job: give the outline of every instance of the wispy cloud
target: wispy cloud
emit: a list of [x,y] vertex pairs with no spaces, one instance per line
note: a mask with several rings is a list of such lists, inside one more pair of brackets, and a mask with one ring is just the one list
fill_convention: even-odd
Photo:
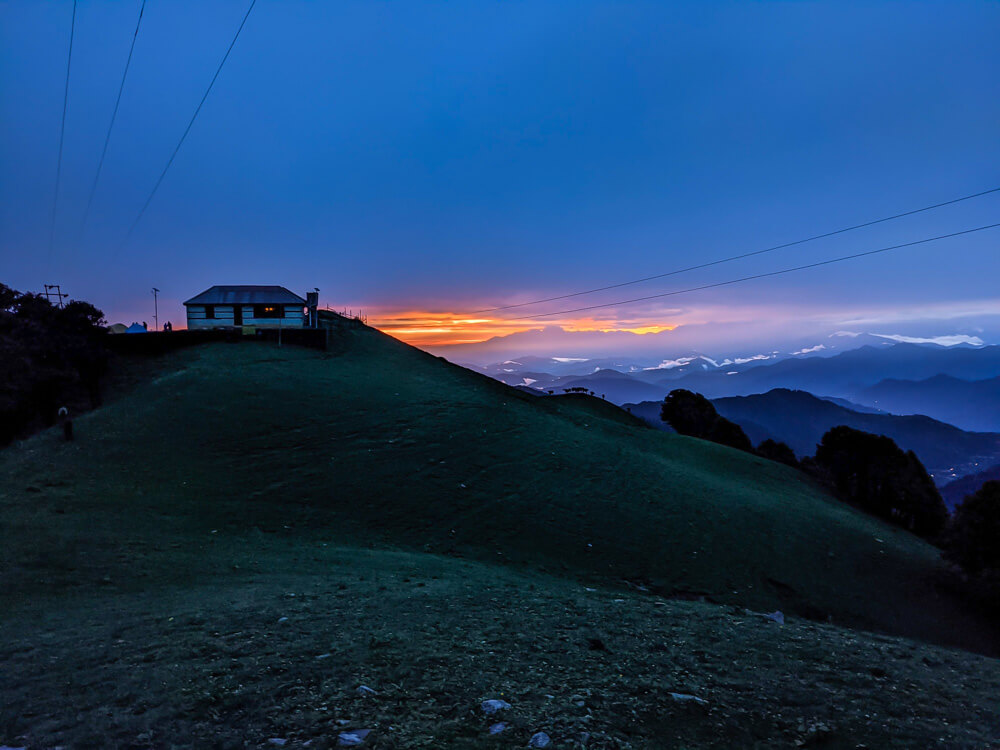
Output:
[[[482,342],[492,338],[527,332],[602,333],[648,335],[651,342],[659,333],[728,328],[735,342],[744,337],[795,339],[809,334],[856,338],[866,331],[879,330],[902,331],[884,336],[907,336],[937,344],[941,336],[973,334],[984,321],[997,321],[990,329],[1000,327],[1000,302],[999,298],[962,302],[928,304],[920,307],[888,305],[881,307],[839,309],[821,305],[815,307],[786,304],[731,305],[714,304],[686,307],[670,307],[651,304],[619,309],[609,308],[581,314],[529,320],[519,319],[534,308],[480,313],[482,305],[471,302],[436,308],[367,308],[369,320],[383,331],[415,345],[432,347]],[[971,335],[968,340],[956,339],[955,343],[974,343]]]
[[877,334],[872,335],[882,338],[902,343],[929,344],[935,344],[948,347],[963,344],[969,344],[975,346],[980,346],[984,345],[984,341],[978,337],[974,336],[956,334],[931,337],[919,337],[907,336],[896,334]]
[[663,320],[635,319],[616,320],[612,317],[602,318],[573,318],[562,320],[540,321],[523,321],[500,318],[471,317],[465,312],[416,311],[374,311],[369,318],[371,324],[386,333],[418,346],[438,346],[452,344],[481,342],[493,337],[529,331],[541,331],[547,328],[557,328],[568,332],[591,333],[606,333],[623,332],[641,335],[659,333],[675,329],[677,325]]
[[1000,298],[994,299],[942,303],[914,306],[890,307],[840,313],[837,317],[840,326],[855,327],[927,321],[935,321],[1000,316]]

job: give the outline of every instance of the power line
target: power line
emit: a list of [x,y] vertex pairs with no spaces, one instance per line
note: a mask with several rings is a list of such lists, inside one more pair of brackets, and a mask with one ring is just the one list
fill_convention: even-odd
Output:
[[82,236],[86,226],[87,222],[108,148],[112,131],[119,108],[127,75],[129,70],[145,6],[147,0],[142,0],[138,19],[118,91],[111,118],[107,131],[94,180],[92,184],[80,230]]
[[71,21],[71,28],[64,89],[64,95],[57,162],[57,169],[51,216],[48,249],[48,257],[51,258],[54,241],[54,236],[61,177],[61,165],[63,150],[69,86],[76,13],[77,5],[77,0],[74,0]]
[[958,203],[1000,191],[1000,186],[992,189],[874,220],[782,244],[664,273],[578,292],[514,304],[472,311],[470,314],[493,312],[511,309],[580,296],[636,284],[680,274],[774,251],[837,235]]
[[546,313],[505,319],[512,321],[534,319],[574,313],[656,299],[730,285],[747,281],[790,273],[886,252],[892,250],[923,244],[944,239],[1000,227],[1000,222],[979,227],[862,252],[776,271],[752,275],[730,280],[664,293],[635,298],[626,300]]
[[257,0],[252,0],[229,46],[189,122],[141,209],[130,227],[122,244],[124,246],[141,220],[162,182],[193,125],[198,115],[233,48]]

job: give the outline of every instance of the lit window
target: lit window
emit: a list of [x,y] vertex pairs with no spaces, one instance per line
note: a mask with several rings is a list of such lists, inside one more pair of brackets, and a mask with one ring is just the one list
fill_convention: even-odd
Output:
[[264,318],[278,318],[283,317],[283,310],[282,306],[276,305],[254,305],[254,317],[259,319]]

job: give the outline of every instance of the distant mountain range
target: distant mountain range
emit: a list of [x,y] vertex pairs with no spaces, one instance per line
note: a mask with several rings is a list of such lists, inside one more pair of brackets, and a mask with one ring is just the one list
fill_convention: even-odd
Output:
[[915,325],[903,324],[897,332],[844,330],[836,326],[817,326],[806,334],[796,321],[750,319],[741,323],[725,322],[683,323],[645,332],[625,330],[569,330],[556,325],[548,325],[494,337],[485,341],[456,344],[428,345],[425,350],[459,364],[481,366],[506,360],[518,360],[530,356],[541,358],[556,356],[567,358],[596,359],[614,357],[636,362],[645,367],[676,359],[685,352],[698,351],[717,361],[751,357],[762,354],[780,357],[814,355],[828,356],[865,345],[890,346],[899,342],[948,346],[982,346],[986,343],[1000,343],[1000,327],[978,315],[975,335],[945,330],[952,325],[968,329],[971,321],[948,323],[936,322],[918,332]]
[[719,368],[689,375],[677,381],[669,382],[670,387],[682,387],[699,392],[711,398],[767,392],[774,388],[789,388],[848,399],[865,405],[874,406],[865,396],[865,390],[887,379],[918,380],[940,375],[973,380],[1000,376],[1000,346],[974,348],[956,347],[950,348],[909,344],[898,344],[881,348],[866,346],[826,358],[818,357],[796,358],[736,371]]
[[887,379],[861,391],[858,398],[885,411],[900,414],[932,414],[964,429],[977,430],[997,429],[1000,424],[1000,377],[970,381],[944,374],[940,374],[923,380],[909,380]]
[[[940,486],[960,477],[978,472],[984,467],[1000,462],[1000,433],[984,433],[968,432],[925,416],[899,416],[888,414],[861,413],[802,391],[776,389],[764,394],[716,399],[712,402],[720,414],[740,425],[755,445],[769,438],[787,443],[799,457],[813,455],[822,436],[831,428],[840,425],[890,437],[903,449],[914,451]],[[656,426],[659,421],[660,401],[625,405],[631,412]]]
[[806,346],[804,355],[765,353],[743,357],[717,359],[693,352],[648,367],[618,359],[552,358],[530,357],[475,368],[509,384],[526,386],[543,391],[561,392],[564,388],[585,388],[618,404],[661,399],[674,388],[685,388],[713,398],[759,394],[780,388],[804,391],[832,399],[853,410],[926,415],[968,430],[1000,431],[1000,346],[942,346],[881,341],[878,345],[867,345],[826,357]]

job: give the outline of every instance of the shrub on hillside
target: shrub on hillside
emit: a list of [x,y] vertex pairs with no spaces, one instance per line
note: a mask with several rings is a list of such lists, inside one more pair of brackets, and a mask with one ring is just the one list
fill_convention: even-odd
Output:
[[916,455],[911,451],[903,452],[891,438],[868,433],[845,426],[839,426],[827,431],[818,447],[813,464],[828,476],[841,496],[859,508],[897,524],[923,537],[935,537],[943,530],[948,518],[947,510],[935,485]]
[[945,546],[946,557],[956,563],[972,576],[991,575],[1000,579],[1000,481],[988,481],[974,494],[966,497],[957,508],[946,535]]
[[757,454],[765,458],[794,467],[799,467],[799,462],[793,450],[785,442],[779,442],[769,438],[761,442],[756,449]]
[[702,395],[683,389],[674,389],[664,400],[661,410],[661,419],[671,425],[678,433],[711,441],[749,452],[753,452],[753,446],[740,426],[720,416],[711,402]]
[[22,294],[0,283],[0,445],[5,444],[37,423],[53,424],[58,408],[76,397],[86,397],[93,407],[100,403],[100,380],[106,368],[107,357],[102,340],[105,334],[102,312],[86,302],[73,301],[62,307],[54,306],[42,295]]

